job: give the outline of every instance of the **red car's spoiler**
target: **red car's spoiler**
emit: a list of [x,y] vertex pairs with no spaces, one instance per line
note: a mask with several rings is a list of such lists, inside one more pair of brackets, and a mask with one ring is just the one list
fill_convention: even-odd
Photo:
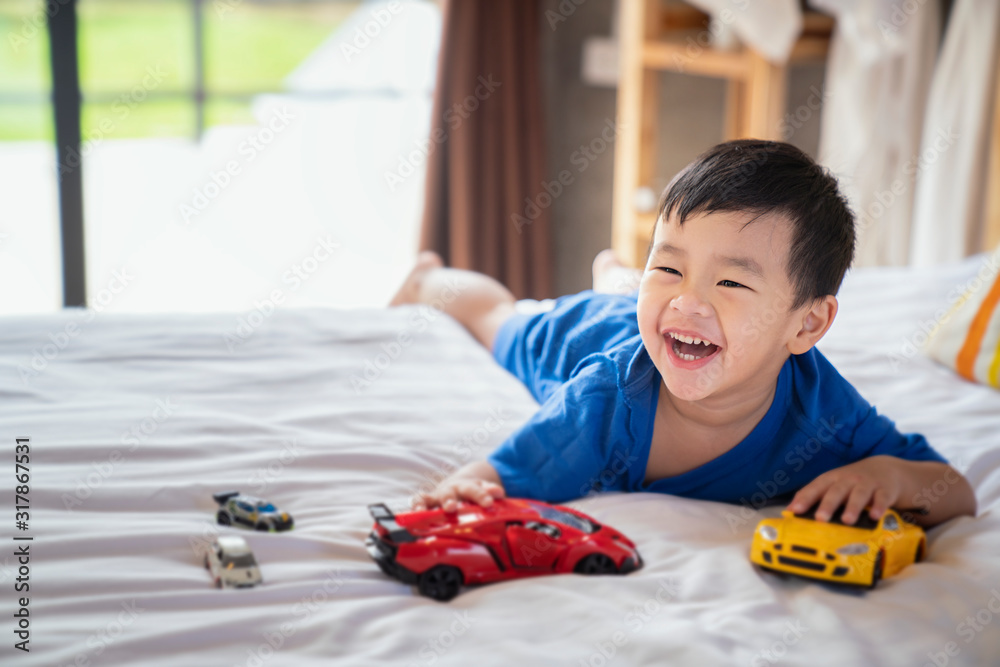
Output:
[[415,536],[398,524],[392,511],[383,503],[374,504],[368,505],[368,509],[372,517],[377,523],[388,531],[388,537],[394,542],[399,543],[412,542],[416,540]]

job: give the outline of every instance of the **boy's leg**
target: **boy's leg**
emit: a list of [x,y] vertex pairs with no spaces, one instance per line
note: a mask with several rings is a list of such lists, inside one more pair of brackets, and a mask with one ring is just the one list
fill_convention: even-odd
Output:
[[426,250],[418,256],[417,262],[390,303],[389,307],[406,304],[428,304],[439,308],[462,324],[478,341],[491,351],[499,327],[515,312],[515,297],[500,283],[492,278],[477,272],[444,267],[441,258],[435,253]]
[[628,294],[637,290],[642,276],[642,271],[626,266],[619,261],[613,250],[607,249],[602,251],[596,256],[592,266],[593,284],[593,291],[598,293],[617,294]]

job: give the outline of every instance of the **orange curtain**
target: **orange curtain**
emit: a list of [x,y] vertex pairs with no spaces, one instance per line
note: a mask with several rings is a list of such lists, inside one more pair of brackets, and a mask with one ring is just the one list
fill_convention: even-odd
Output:
[[425,201],[420,248],[438,251],[448,266],[474,270],[490,275],[506,285],[519,298],[542,298],[551,297],[551,259],[549,233],[549,210],[559,190],[545,182],[544,106],[540,76],[540,3],[536,0],[445,0],[443,7],[443,29],[432,117]]

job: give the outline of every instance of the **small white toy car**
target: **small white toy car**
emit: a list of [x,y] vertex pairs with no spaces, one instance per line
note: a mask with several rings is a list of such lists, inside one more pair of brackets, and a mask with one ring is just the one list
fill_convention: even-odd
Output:
[[249,547],[243,538],[235,536],[220,536],[209,548],[205,556],[205,566],[213,577],[217,588],[245,588],[252,587],[262,582],[259,567]]

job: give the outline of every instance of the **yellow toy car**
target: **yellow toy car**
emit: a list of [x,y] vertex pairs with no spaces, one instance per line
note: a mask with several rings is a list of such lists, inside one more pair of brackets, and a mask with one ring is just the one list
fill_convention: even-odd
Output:
[[877,522],[871,519],[866,509],[853,525],[844,524],[840,519],[843,506],[827,522],[817,521],[813,516],[818,504],[808,511],[797,515],[786,509],[779,518],[761,520],[755,531],[749,559],[764,569],[833,582],[874,588],[881,578],[895,575],[908,565],[923,560],[927,539],[922,528],[904,520],[896,510],[888,509]]

